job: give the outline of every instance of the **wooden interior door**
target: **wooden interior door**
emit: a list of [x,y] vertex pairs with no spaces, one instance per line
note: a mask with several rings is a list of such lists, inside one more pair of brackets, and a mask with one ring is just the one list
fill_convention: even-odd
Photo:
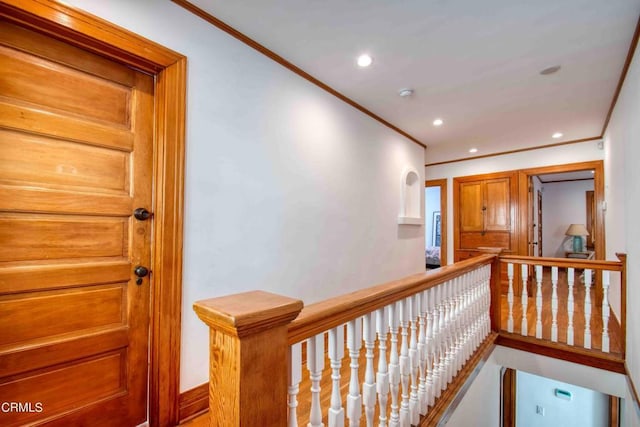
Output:
[[484,231],[504,231],[508,232],[511,230],[510,211],[511,207],[510,194],[510,178],[498,178],[485,181],[485,190],[484,201],[486,210]]
[[0,402],[20,402],[23,409],[0,413],[0,425],[17,425],[52,421],[60,425],[137,425],[146,419],[150,276],[139,278],[133,273],[136,266],[150,266],[151,219],[139,220],[131,216],[136,207],[151,209],[153,145],[153,78],[118,64],[31,31],[1,21],[0,26]]
[[459,187],[460,199],[459,207],[460,217],[460,232],[482,232],[484,228],[484,208],[483,181],[477,181],[475,182],[468,182],[460,183]]
[[542,204],[543,202],[542,191],[538,190],[537,193],[537,201],[538,199],[537,208],[537,216],[538,220],[537,222],[538,226],[537,231],[538,234],[537,239],[538,243],[537,247],[538,251],[538,256],[542,258],[543,250],[543,208]]

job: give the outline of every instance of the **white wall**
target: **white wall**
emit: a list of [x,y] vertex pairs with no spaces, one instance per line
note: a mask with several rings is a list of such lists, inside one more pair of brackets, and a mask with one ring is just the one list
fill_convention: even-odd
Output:
[[607,234],[607,258],[615,259],[615,252],[626,252],[628,256],[627,284],[627,301],[630,306],[627,310],[627,364],[636,387],[640,387],[640,310],[632,309],[640,300],[640,228],[637,223],[640,207],[640,168],[638,164],[640,157],[640,49],[640,45],[635,53],[604,138],[606,155],[605,161],[607,209],[605,219]]
[[495,361],[492,354],[483,366],[457,407],[445,425],[449,427],[466,427],[470,426],[479,427],[494,427],[500,425],[500,397],[501,367]]
[[424,271],[424,227],[398,224],[401,173],[406,166],[421,170],[425,150],[169,1],[145,0],[68,0],[74,5],[188,56],[187,143],[184,236],[184,277],[180,390],[187,390],[208,380],[208,331],[191,310],[196,300],[259,288],[302,299],[307,303]]
[[441,210],[440,205],[441,200],[440,197],[440,187],[425,187],[425,246],[428,247],[435,246],[432,244],[433,222],[433,213]]
[[[586,224],[586,196],[585,192],[593,190],[594,186],[593,180],[587,181],[572,181],[549,183],[543,184],[542,202],[543,208],[543,257],[564,257],[565,248],[572,248],[573,238],[564,234],[572,223]],[[586,250],[585,243],[583,238],[583,249]]]
[[[545,427],[552,426],[575,427],[601,427],[607,425],[608,419],[609,400],[607,395],[585,388],[520,371],[516,372],[516,426],[521,427]],[[556,390],[565,391],[571,395],[567,398],[558,397]]]
[[[453,263],[453,177],[459,177],[496,172],[547,166],[589,161],[600,160],[604,159],[604,151],[597,148],[597,141],[572,144],[491,157],[425,167],[425,179],[441,179],[446,178],[448,182],[448,231],[448,252],[447,259],[449,263]],[[429,153],[428,148],[425,155],[428,163]]]

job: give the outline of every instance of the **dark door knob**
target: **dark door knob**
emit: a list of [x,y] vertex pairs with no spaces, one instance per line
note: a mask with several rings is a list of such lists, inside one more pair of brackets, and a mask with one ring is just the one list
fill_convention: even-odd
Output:
[[143,221],[149,219],[151,216],[151,214],[147,209],[143,208],[138,208],[134,210],[134,217],[139,220]]
[[136,266],[134,270],[135,275],[141,278],[147,276],[149,272],[148,268],[147,268],[143,266]]
[[149,272],[148,268],[139,265],[134,268],[134,273],[137,277],[136,282],[137,285],[141,285],[143,281],[143,277],[148,276]]

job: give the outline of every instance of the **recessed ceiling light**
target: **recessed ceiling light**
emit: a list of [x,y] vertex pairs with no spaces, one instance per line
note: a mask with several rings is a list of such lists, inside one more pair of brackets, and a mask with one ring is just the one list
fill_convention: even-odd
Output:
[[562,137],[563,135],[563,133],[559,132],[557,132],[552,135],[552,138],[557,139]]
[[443,124],[443,120],[439,118],[438,118],[434,120],[433,123],[434,126],[441,126]]
[[478,149],[476,148],[470,148],[469,151],[469,153],[474,153],[478,152]]
[[399,96],[404,97],[408,97],[413,95],[415,90],[406,88],[404,89],[402,89],[398,91]]
[[557,72],[561,69],[561,66],[560,65],[556,65],[544,69],[541,71],[540,72],[541,75],[548,75],[553,74]]
[[358,66],[363,67],[361,68],[367,67],[371,65],[373,61],[373,59],[370,55],[366,54],[362,54],[357,58],[357,62]]

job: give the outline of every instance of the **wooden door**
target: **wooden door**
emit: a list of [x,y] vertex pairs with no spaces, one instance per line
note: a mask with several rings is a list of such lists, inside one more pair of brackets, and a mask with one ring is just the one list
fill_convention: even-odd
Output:
[[511,227],[510,214],[511,205],[510,198],[510,178],[500,178],[487,180],[484,187],[485,219],[484,231],[510,231]]
[[538,227],[537,232],[538,234],[537,239],[538,244],[537,246],[538,252],[537,256],[542,257],[543,249],[543,214],[542,216],[543,209],[542,205],[543,201],[542,195],[542,191],[538,190],[537,193],[537,201],[538,199],[537,209]]
[[483,231],[484,223],[484,207],[483,184],[481,180],[476,182],[468,182],[460,183],[459,187],[460,201],[458,206],[460,214],[460,231],[465,232],[474,232]]
[[153,122],[153,78],[50,38],[3,22],[0,26],[0,402],[20,402],[21,410],[0,413],[0,425],[12,425],[48,421],[61,425],[135,425],[146,420],[148,340],[150,277],[146,276],[136,285],[135,266],[150,266],[151,220],[136,220],[131,214],[137,206],[151,210]]

